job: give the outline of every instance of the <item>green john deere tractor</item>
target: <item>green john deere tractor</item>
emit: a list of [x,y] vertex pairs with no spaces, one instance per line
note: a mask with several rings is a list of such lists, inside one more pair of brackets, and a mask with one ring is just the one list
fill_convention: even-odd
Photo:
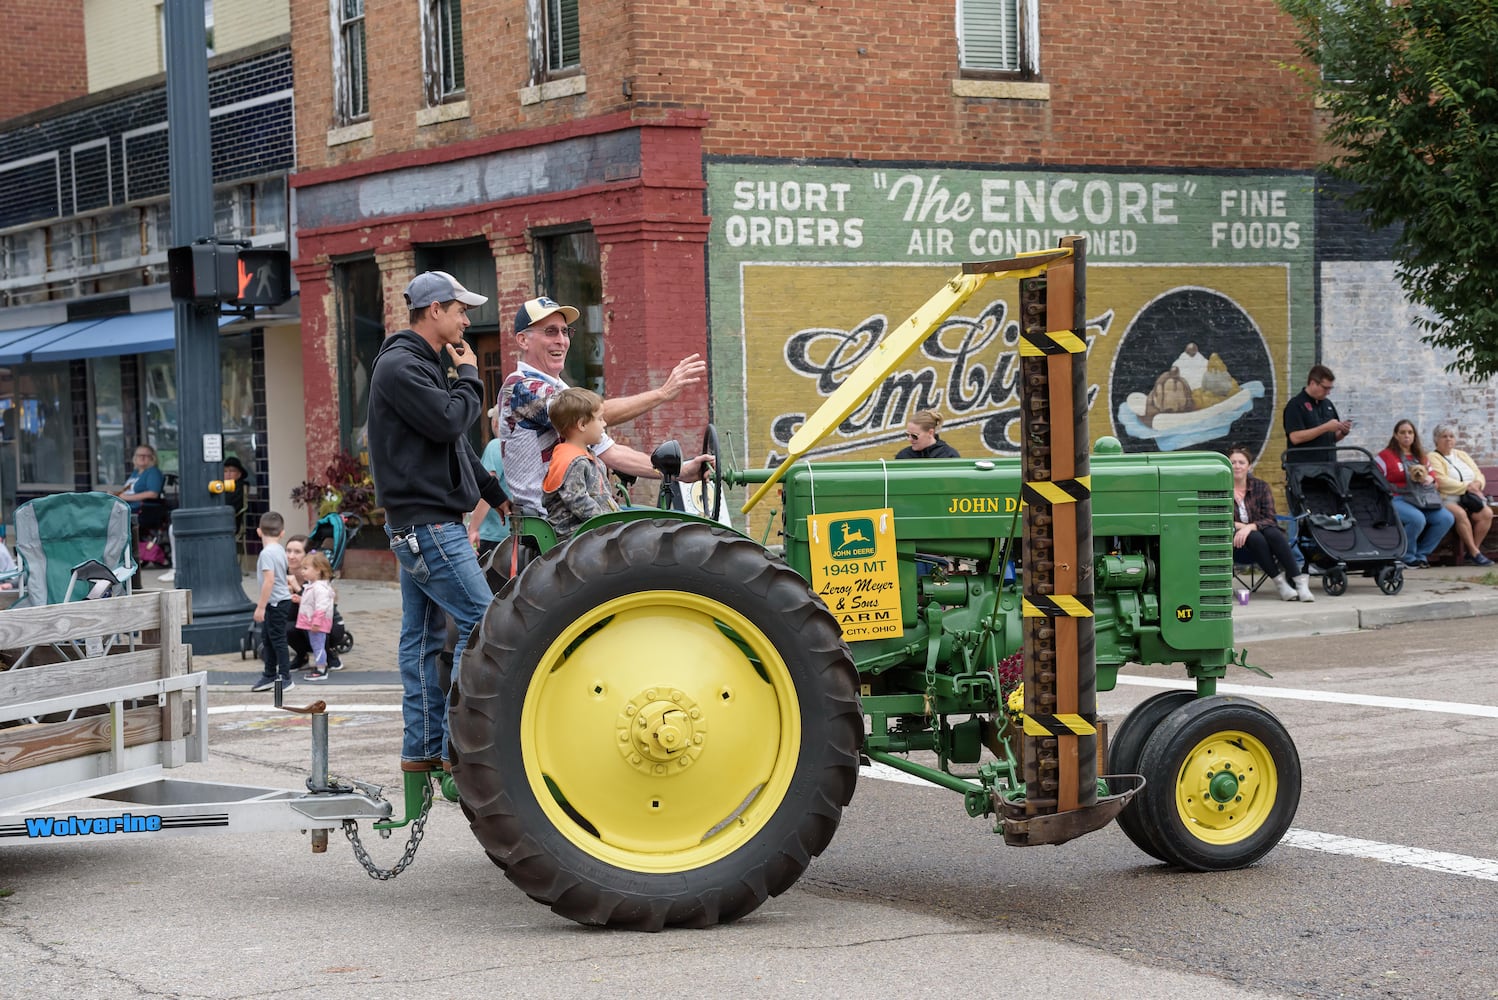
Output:
[[[778,553],[710,520],[669,511],[625,511],[596,519],[562,546],[538,520],[520,534],[532,555],[498,593],[453,686],[450,722],[455,780],[473,830],[490,857],[530,896],[578,922],[650,930],[731,922],[791,886],[832,837],[865,760],[959,791],[969,816],[989,816],[1009,845],[1058,844],[1117,820],[1131,841],[1156,859],[1187,870],[1222,870],[1250,865],[1272,849],[1291,824],[1300,797],[1300,763],[1291,737],[1272,714],[1252,701],[1215,694],[1215,683],[1238,658],[1232,649],[1230,468],[1222,456],[1199,453],[1124,455],[1115,440],[1086,446],[1084,241],[1069,237],[1054,251],[968,266],[901,327],[897,327],[792,440],[790,458],[774,470],[722,470],[706,494],[718,504],[723,483],[755,487],[746,510],[780,485]],[[806,462],[799,459],[987,279],[1020,278],[1023,450],[1021,459],[904,462]],[[1133,710],[1106,740],[1095,702],[1126,663],[1183,663],[1196,688],[1159,693]]]

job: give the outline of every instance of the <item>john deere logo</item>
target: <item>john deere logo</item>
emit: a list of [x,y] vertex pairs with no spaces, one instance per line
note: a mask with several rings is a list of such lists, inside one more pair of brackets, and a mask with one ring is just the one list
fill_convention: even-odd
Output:
[[834,522],[831,527],[834,544],[831,550],[831,558],[840,560],[869,557],[875,553],[875,546],[872,540],[875,534],[873,520],[865,517]]

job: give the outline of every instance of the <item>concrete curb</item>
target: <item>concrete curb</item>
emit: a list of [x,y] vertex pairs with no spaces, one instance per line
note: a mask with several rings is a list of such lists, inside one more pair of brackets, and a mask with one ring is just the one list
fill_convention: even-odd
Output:
[[1360,611],[1360,627],[1366,629],[1411,622],[1466,618],[1498,614],[1498,595],[1475,595],[1470,597],[1435,600],[1415,605],[1395,605],[1384,608],[1365,608]]

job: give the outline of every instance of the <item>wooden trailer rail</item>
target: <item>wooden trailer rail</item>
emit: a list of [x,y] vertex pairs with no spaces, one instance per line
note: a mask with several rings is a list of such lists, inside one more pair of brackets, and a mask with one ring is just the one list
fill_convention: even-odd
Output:
[[[181,627],[190,620],[189,591],[176,590],[0,611],[0,650],[11,652],[37,647],[52,656],[30,655],[19,668],[0,668],[0,813],[25,810],[120,789],[159,776],[163,769],[206,760],[206,673],[190,673],[190,648],[181,642]],[[45,658],[62,658],[62,662],[38,663]],[[156,704],[138,704],[153,697]]]

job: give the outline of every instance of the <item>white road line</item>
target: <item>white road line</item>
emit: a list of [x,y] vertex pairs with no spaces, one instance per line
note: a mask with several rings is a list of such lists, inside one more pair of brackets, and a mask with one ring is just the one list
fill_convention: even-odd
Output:
[[[1291,828],[1280,845],[1372,860],[1491,881],[1498,881],[1498,861]],[[1319,692],[1218,684],[1219,692],[1287,697],[1308,696],[1305,700],[1339,701],[1344,699]],[[925,780],[880,763],[871,763],[860,768],[860,778],[880,780],[938,788]],[[274,707],[261,704],[243,704],[210,707],[209,714],[264,713],[275,711]],[[1460,706],[1453,703],[1415,702],[1419,704],[1448,706],[1443,708],[1422,708],[1418,710],[1495,715],[1495,711],[1484,706]],[[377,712],[397,712],[400,705],[348,705],[335,708],[334,713]],[[1192,687],[1189,683],[1150,679],[1120,678],[1118,683],[1132,683],[1157,687]],[[1383,707],[1412,707],[1407,699],[1379,698],[1359,704],[1377,704]],[[1462,708],[1487,709],[1478,713],[1457,712]]]
[[[1217,689],[1218,694],[1233,694],[1259,698],[1309,701],[1493,718],[1498,718],[1498,706],[1312,690],[1226,683],[1218,682]],[[1188,680],[1163,679],[1119,676],[1118,685],[1130,685],[1164,689],[1195,690],[1195,684]]]
[[[1498,882],[1498,861],[1444,852],[1433,851],[1306,830],[1290,828],[1279,845],[1430,870],[1442,873]],[[871,763],[860,768],[860,779],[872,779],[925,786],[934,789],[938,787],[914,776],[880,763]]]
[[1291,828],[1282,840],[1281,845],[1334,854],[1343,855],[1491,881],[1498,881],[1498,861],[1444,852],[1431,851],[1410,847]]

